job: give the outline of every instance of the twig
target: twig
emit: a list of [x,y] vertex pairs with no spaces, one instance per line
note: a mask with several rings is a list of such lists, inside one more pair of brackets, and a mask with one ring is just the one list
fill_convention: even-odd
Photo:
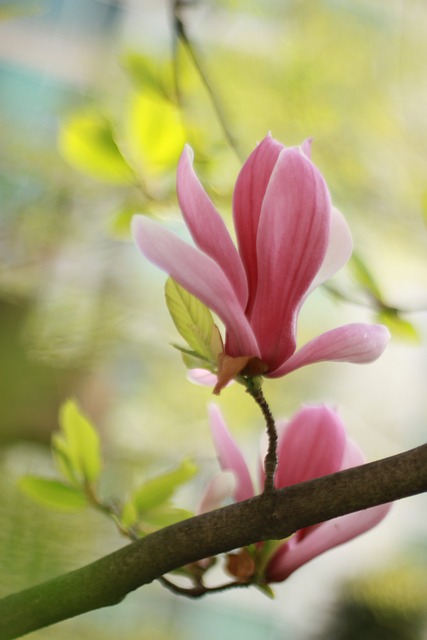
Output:
[[219,124],[230,147],[234,152],[242,164],[245,159],[239,149],[236,141],[227,124],[223,108],[208,79],[206,73],[187,32],[181,11],[185,4],[180,0],[171,0],[174,40],[173,46],[174,62],[174,75],[175,89],[178,101],[181,102],[181,93],[179,83],[179,75],[177,65],[177,49],[176,42],[180,41],[188,53],[199,76],[202,83],[206,90],[217,118]]
[[199,598],[209,593],[216,593],[237,588],[251,586],[249,582],[234,581],[213,587],[208,587],[202,583],[201,583],[194,587],[186,588],[175,584],[163,576],[162,576],[157,580],[165,587],[172,592],[181,595],[192,598]]
[[286,538],[297,530],[343,515],[427,491],[427,444],[410,451],[372,463],[275,491],[269,495],[262,494],[246,501],[186,520],[152,534],[78,570],[0,600],[0,639],[10,640],[46,626],[89,611],[118,603],[130,592],[176,569],[197,561],[265,540]]

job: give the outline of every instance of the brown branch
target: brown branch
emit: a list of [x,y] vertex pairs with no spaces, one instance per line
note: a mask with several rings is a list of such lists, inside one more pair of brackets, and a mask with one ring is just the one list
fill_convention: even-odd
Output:
[[172,570],[196,561],[263,540],[284,538],[301,528],[352,512],[427,491],[427,444],[410,451],[382,460],[250,499],[179,523],[152,534],[78,570],[0,600],[0,639],[11,640],[32,631],[91,610],[119,603],[128,593]]

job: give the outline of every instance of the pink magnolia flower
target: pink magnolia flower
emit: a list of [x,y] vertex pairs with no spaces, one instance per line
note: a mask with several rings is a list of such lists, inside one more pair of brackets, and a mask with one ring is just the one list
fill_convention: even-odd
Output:
[[[278,427],[278,464],[275,481],[276,488],[282,488],[363,464],[365,460],[360,450],[348,437],[343,424],[336,412],[324,406],[312,406],[303,408],[287,423],[283,422]],[[328,550],[350,540],[375,526],[385,517],[392,505],[386,504],[343,516],[320,524],[302,529],[276,547],[266,566],[264,578],[268,582],[284,581],[291,573],[310,560]],[[255,490],[245,461],[242,454],[227,428],[218,407],[211,405],[209,411],[211,429],[221,468],[228,474],[222,483],[216,477],[209,486],[201,504],[217,508],[221,503],[213,504],[214,500],[222,501],[227,497],[233,497],[237,502],[255,496]],[[261,468],[260,486],[264,485],[264,474]],[[234,483],[230,483],[229,477],[230,471],[234,477]]]
[[251,373],[279,377],[305,365],[326,360],[365,363],[374,360],[382,353],[389,338],[389,331],[381,325],[351,324],[323,333],[296,352],[296,324],[300,307],[309,293],[343,266],[351,255],[352,243],[350,231],[341,214],[331,206],[330,196],[323,177],[311,161],[309,140],[296,148],[286,148],[268,135],[250,155],[237,178],[233,199],[233,216],[238,248],[234,245],[223,221],[194,172],[192,150],[186,145],[179,162],[177,177],[177,195],[184,219],[196,246],[191,246],[154,221],[143,216],[135,216],[133,223],[134,238],[142,253],[216,313],[226,327],[225,357],[236,359],[233,365],[228,361],[228,371],[219,371],[219,389],[246,367]]

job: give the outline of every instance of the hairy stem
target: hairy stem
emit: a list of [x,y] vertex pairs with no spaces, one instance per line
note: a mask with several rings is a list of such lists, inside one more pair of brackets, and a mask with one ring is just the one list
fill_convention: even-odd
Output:
[[277,454],[277,431],[273,415],[260,387],[252,388],[248,386],[247,389],[248,393],[252,396],[260,408],[265,420],[268,438],[268,448],[264,463],[265,476],[264,489],[264,493],[267,494],[274,492],[274,479],[278,461]]

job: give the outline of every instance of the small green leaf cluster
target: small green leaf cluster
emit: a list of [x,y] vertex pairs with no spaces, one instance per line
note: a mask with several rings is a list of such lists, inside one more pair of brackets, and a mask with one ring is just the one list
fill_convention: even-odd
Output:
[[180,98],[176,94],[171,65],[138,53],[128,52],[121,57],[121,66],[129,82],[120,105],[119,113],[103,104],[92,103],[69,114],[60,125],[58,139],[59,149],[63,157],[77,172],[118,190],[123,194],[123,199],[108,222],[109,231],[117,238],[129,238],[131,217],[135,214],[155,215],[157,211],[175,203],[175,172],[179,157],[187,141],[199,148],[197,156],[203,158],[206,166],[211,155],[205,151],[209,144],[200,130],[186,124]]
[[146,481],[132,491],[130,498],[121,503],[115,500],[101,500],[99,493],[99,484],[102,468],[101,449],[99,435],[87,416],[84,415],[74,400],[68,400],[60,410],[60,431],[52,435],[52,455],[61,478],[47,478],[30,475],[20,478],[20,488],[30,497],[43,506],[64,511],[72,511],[91,506],[102,512],[113,519],[121,533],[133,539],[192,516],[191,512],[176,507],[172,500],[177,489],[191,480],[197,471],[196,465],[187,458],[173,470],[169,470]]
[[49,507],[62,510],[70,510],[81,509],[91,502],[98,482],[102,467],[99,436],[90,421],[80,410],[74,400],[68,400],[61,408],[59,419],[60,425],[60,431],[52,435],[52,453],[55,464],[63,479],[49,479],[29,475],[21,478],[20,487],[28,495],[38,502]]
[[120,517],[120,524],[122,528],[129,529],[141,535],[170,525],[174,523],[191,517],[193,513],[189,511],[175,507],[170,501],[178,488],[193,478],[197,471],[196,465],[190,460],[184,460],[178,467],[148,480],[135,489],[130,498],[122,507]]
[[187,344],[188,348],[177,345],[172,345],[181,351],[184,362],[188,369],[200,367],[215,372],[217,367],[218,357],[223,351],[222,339],[218,328],[215,324],[210,310],[203,303],[172,279],[168,278],[165,285],[165,295],[167,307],[176,328]]

